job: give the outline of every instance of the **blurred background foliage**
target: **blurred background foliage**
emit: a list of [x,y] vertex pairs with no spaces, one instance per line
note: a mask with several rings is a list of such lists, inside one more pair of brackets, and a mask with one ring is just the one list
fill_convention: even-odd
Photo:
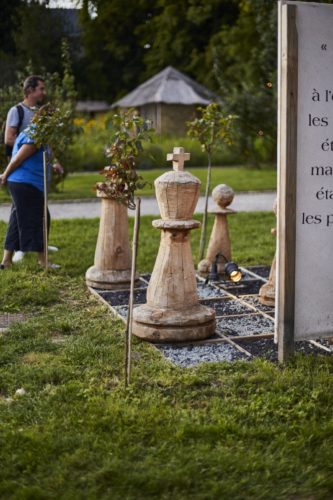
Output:
[[[108,125],[112,116],[112,112],[94,119],[76,118],[73,123],[83,132],[78,135],[69,148],[69,154],[70,160],[69,171],[74,172],[82,170],[87,171],[99,170],[105,166],[108,161],[103,153],[105,147],[110,140],[110,130]],[[152,137],[152,142],[144,143],[144,151],[138,156],[137,163],[137,168],[142,169],[149,169],[163,167],[167,166],[166,155],[172,151],[174,146],[181,146],[191,152],[191,159],[185,164],[188,166],[205,166],[207,163],[207,153],[203,151],[199,142],[187,137],[182,137],[170,135],[156,135]],[[237,157],[236,150],[226,146],[221,146],[214,151],[213,156],[213,165],[217,166],[226,165],[233,165],[237,164]]]
[[[237,160],[259,166],[260,162],[275,161],[276,141],[276,128],[277,2],[272,0],[125,0],[84,0],[77,2],[78,9],[49,8],[49,0],[0,0],[0,90],[15,85],[29,63],[31,72],[63,76],[61,41],[66,37],[78,100],[102,100],[112,103],[170,64],[220,95],[224,111],[238,116]],[[75,158],[81,155],[84,161],[73,160],[73,168],[77,169],[80,163],[85,170],[103,162],[102,146],[94,141],[89,146],[84,146],[86,136],[80,136],[73,148]],[[103,133],[97,125],[92,126],[88,120],[89,137],[94,134],[103,140]],[[159,156],[162,146],[155,144],[150,147]],[[142,163],[148,167],[151,161],[148,157]],[[85,152],[77,152],[80,144]]]

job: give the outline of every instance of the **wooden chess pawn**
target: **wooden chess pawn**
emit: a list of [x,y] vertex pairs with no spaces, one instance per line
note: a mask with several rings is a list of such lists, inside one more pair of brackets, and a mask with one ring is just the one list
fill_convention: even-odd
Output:
[[[129,242],[128,225],[128,209],[126,205],[115,200],[109,197],[104,192],[97,190],[97,196],[101,198],[101,215],[98,236],[95,253],[94,265],[89,268],[86,273],[86,282],[88,286],[101,289],[127,289],[130,287],[131,275],[131,254]],[[140,279],[138,274],[135,279]]]
[[215,332],[215,311],[199,303],[196,284],[196,279],[189,237],[190,230],[199,227],[200,223],[192,218],[200,194],[200,181],[190,173],[183,171],[184,161],[189,159],[189,153],[185,153],[183,148],[174,148],[173,154],[168,154],[167,159],[173,161],[173,170],[164,174],[155,180],[156,195],[162,219],[153,221],[153,226],[161,230],[161,240],[159,250],[147,292],[147,303],[138,307],[133,310],[133,333],[137,336],[153,342],[162,342],[196,340],[207,338]]
[[[259,300],[261,304],[274,307],[275,305],[276,281],[276,252],[271,266],[268,282],[263,285],[262,286],[259,291]],[[275,215],[277,215],[277,200],[275,200],[273,208]],[[276,236],[276,228],[272,228],[271,233]]]
[[217,185],[212,192],[212,198],[218,206],[218,208],[209,212],[215,214],[215,219],[208,246],[206,258],[199,262],[198,269],[199,273],[206,276],[211,270],[212,263],[215,261],[217,254],[224,255],[217,261],[217,272],[220,274],[224,272],[226,262],[231,260],[231,245],[228,224],[228,215],[235,214],[236,212],[228,207],[232,202],[234,198],[234,192],[232,188],[224,184]]

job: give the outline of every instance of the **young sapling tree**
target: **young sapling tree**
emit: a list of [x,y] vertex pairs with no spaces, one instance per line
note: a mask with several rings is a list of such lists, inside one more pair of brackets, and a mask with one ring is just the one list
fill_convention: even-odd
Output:
[[220,105],[216,103],[211,103],[206,108],[198,107],[201,116],[188,123],[188,135],[194,139],[199,141],[203,150],[207,153],[208,164],[207,169],[207,177],[205,191],[205,202],[202,227],[201,231],[199,253],[199,261],[203,259],[206,241],[207,223],[208,201],[211,184],[211,172],[212,154],[214,150],[224,144],[228,145],[232,145],[232,132],[236,115],[224,115]]
[[142,189],[146,184],[136,170],[136,164],[138,155],[143,151],[143,141],[151,141],[154,130],[151,127],[151,122],[137,115],[134,109],[129,109],[125,113],[113,115],[109,123],[111,134],[111,140],[105,151],[106,156],[110,161],[110,165],[106,167],[99,173],[105,177],[104,182],[97,182],[96,188],[117,201],[127,204],[129,208],[135,209],[134,198],[134,194],[137,189]]

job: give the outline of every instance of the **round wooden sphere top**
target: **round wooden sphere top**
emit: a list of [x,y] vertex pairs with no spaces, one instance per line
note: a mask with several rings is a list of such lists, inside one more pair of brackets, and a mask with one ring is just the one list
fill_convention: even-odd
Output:
[[212,192],[212,197],[214,201],[219,207],[224,208],[230,205],[233,200],[234,196],[234,192],[233,189],[229,186],[225,184],[220,184],[215,187]]

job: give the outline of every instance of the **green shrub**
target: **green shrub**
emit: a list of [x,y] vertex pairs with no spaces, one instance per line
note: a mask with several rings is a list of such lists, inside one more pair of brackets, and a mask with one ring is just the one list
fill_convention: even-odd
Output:
[[[94,171],[102,169],[108,163],[104,153],[105,148],[108,144],[110,133],[107,127],[109,116],[106,115],[97,119],[87,121],[81,118],[75,119],[75,124],[83,128],[83,133],[77,136],[70,148],[70,158],[68,168],[69,172],[82,171]],[[137,169],[149,169],[163,167],[167,167],[166,154],[172,152],[174,146],[182,146],[187,151],[191,153],[191,159],[187,162],[187,166],[205,166],[207,162],[206,155],[201,149],[201,146],[195,141],[187,137],[170,136],[166,135],[158,136],[156,135],[152,143],[144,144],[144,151],[138,158]],[[213,154],[212,163],[217,166],[228,165],[233,165],[239,163],[239,158],[232,149],[224,147],[219,149]]]
[[275,159],[276,155],[276,140],[267,135],[268,136],[258,136],[254,141],[254,150],[259,162],[269,162]]
[[[138,168],[143,169],[157,168],[162,166],[164,167],[167,165],[166,160],[167,153],[172,152],[174,147],[179,146],[184,147],[186,151],[191,153],[191,159],[185,164],[189,167],[201,167],[207,165],[207,154],[202,149],[199,143],[191,138],[174,136],[163,135],[161,136],[154,136],[153,143],[145,145],[145,150],[138,160],[139,161]],[[233,165],[239,163],[239,159],[232,149],[226,146],[215,149],[217,150],[212,154],[212,163],[214,166]]]
[[77,126],[81,127],[83,132],[76,137],[69,149],[69,162],[68,169],[70,172],[81,171],[92,171],[102,169],[107,163],[104,151],[108,141],[109,136],[109,132],[106,126],[107,114],[106,116],[95,120],[86,120],[82,118],[76,118],[74,122]]

